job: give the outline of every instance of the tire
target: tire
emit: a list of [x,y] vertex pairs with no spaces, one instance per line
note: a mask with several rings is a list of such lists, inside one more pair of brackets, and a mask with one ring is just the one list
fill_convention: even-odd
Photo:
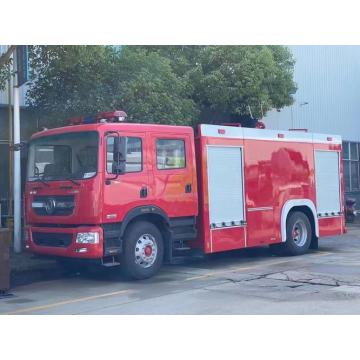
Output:
[[355,219],[355,215],[353,214],[350,214],[346,215],[346,222],[350,223],[354,223]]
[[312,230],[310,222],[308,218],[304,213],[300,212],[291,212],[287,219],[286,228],[286,233],[287,237],[286,241],[283,245],[283,254],[293,256],[305,254],[308,250],[310,246],[312,239]]
[[155,225],[146,221],[139,221],[130,225],[125,234],[123,253],[121,257],[121,264],[126,275],[131,278],[139,280],[149,278],[155,275],[159,270],[163,262],[164,250],[163,238],[161,233]]

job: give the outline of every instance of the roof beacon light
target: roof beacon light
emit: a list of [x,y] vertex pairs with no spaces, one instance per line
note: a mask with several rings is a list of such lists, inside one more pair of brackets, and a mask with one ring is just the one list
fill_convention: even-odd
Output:
[[106,112],[100,113],[96,115],[96,122],[124,122],[127,116],[127,115],[124,111],[120,110],[114,110],[116,111]]
[[76,118],[71,118],[67,120],[70,125],[79,125],[83,123],[83,117],[78,117]]
[[120,110],[114,110],[116,111],[97,113],[99,114],[89,116],[73,118],[69,119],[68,122],[71,126],[72,125],[91,124],[96,123],[119,122],[124,122],[127,116],[127,115],[124,111]]

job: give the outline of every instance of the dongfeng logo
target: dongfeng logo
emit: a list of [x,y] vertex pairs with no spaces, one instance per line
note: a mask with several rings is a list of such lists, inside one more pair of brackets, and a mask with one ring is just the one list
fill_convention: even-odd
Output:
[[56,203],[55,199],[51,198],[50,198],[46,200],[45,205],[45,209],[46,213],[50,215],[54,213],[56,207]]

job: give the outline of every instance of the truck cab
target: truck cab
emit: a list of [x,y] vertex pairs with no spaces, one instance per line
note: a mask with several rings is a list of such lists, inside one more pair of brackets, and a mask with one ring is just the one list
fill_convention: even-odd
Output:
[[86,259],[96,259],[105,264],[123,264],[126,271],[134,278],[143,278],[151,276],[157,271],[164,259],[171,257],[175,242],[181,248],[185,239],[190,240],[196,238],[195,221],[198,211],[194,140],[192,127],[126,123],[117,121],[121,112],[99,114],[92,118],[81,118],[72,121],[73,125],[44,131],[34,134],[30,142],[25,197],[26,230],[25,247],[35,253],[67,258]]

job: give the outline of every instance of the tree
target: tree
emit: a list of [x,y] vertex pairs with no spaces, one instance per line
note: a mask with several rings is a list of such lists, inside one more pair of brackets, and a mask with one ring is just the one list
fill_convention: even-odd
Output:
[[10,66],[10,61],[0,66],[0,91],[1,91],[5,90],[8,79],[11,73]]
[[12,75],[11,67],[12,63],[12,59],[11,56],[15,46],[8,46],[4,52],[0,54],[0,91],[6,90],[5,89],[7,84],[11,75]]
[[212,112],[221,114],[221,121],[243,121],[251,114],[255,117],[260,117],[272,108],[280,108],[292,104],[296,88],[293,78],[294,61],[288,48],[281,46],[270,46],[124,46],[120,48],[108,46],[35,46],[31,48],[31,64],[33,71],[33,81],[27,96],[29,105],[44,117],[56,119],[93,113],[118,108],[127,111],[130,121],[181,124],[195,124],[201,120],[200,114]]
[[190,124],[192,118],[197,117],[198,111],[192,100],[187,97],[187,83],[176,76],[171,67],[169,60],[155,53],[148,53],[135,47],[126,47],[121,50],[108,46],[34,46],[31,50],[31,63],[33,80],[27,94],[28,104],[43,117],[54,120],[94,113],[111,109],[124,109],[129,115],[128,120],[143,122]]
[[27,102],[33,110],[37,111],[41,117],[59,121],[64,118],[108,110],[112,106],[113,94],[112,87],[113,83],[114,61],[117,55],[116,49],[109,46],[32,46],[30,50],[30,63],[32,71],[32,80],[27,95]]
[[257,46],[181,46],[177,47],[173,46],[166,47],[156,46],[144,47],[150,52],[154,51],[170,59],[174,71],[180,76],[188,78],[193,91],[192,98],[200,109],[216,111],[231,116],[228,120],[237,121],[251,114],[258,118],[273,108],[279,109],[292,104],[296,86],[293,80],[293,70],[295,62],[289,49],[283,46],[270,46],[261,45]]
[[124,109],[129,115],[129,119],[135,121],[153,123],[178,124],[184,124],[191,125],[193,120],[197,118],[199,113],[198,108],[190,96],[191,92],[189,88],[189,84],[187,80],[177,75],[172,69],[169,59],[155,52],[147,52],[140,48],[128,46],[123,49],[118,59],[117,67],[119,72],[118,77],[118,87],[116,93],[120,95],[116,100],[116,105]]

